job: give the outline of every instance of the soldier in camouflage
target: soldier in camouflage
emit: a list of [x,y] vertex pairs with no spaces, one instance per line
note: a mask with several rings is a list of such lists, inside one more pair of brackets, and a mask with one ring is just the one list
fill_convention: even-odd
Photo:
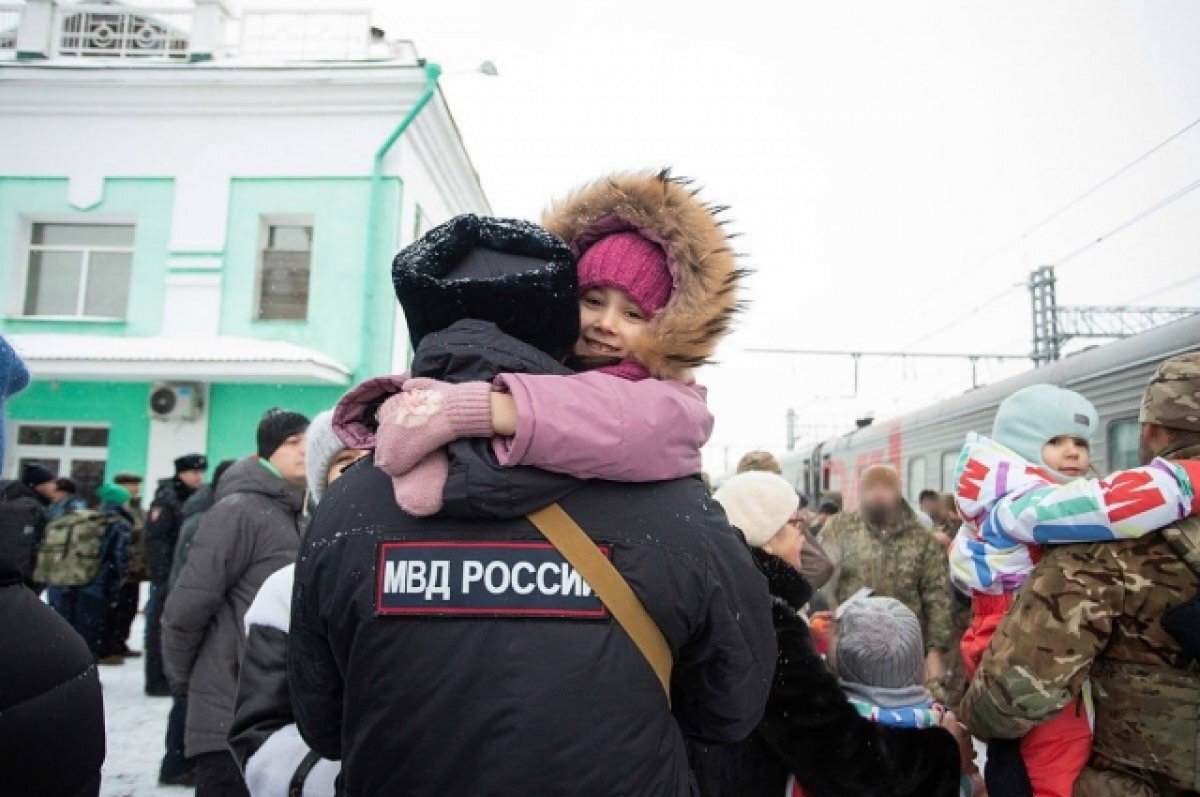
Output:
[[876,465],[866,469],[860,478],[860,506],[857,511],[840,513],[829,519],[820,537],[821,543],[835,568],[832,578],[822,591],[832,606],[839,605],[863,588],[870,588],[875,595],[893,598],[905,604],[921,621],[927,654],[927,683],[936,700],[945,701],[945,656],[951,645],[952,627],[950,610],[951,592],[945,552],[918,520],[914,510],[901,498],[899,474],[888,465]]
[[[1127,541],[1052,547],[1021,590],[1011,611],[1003,620],[961,705],[963,718],[973,733],[985,739],[1020,737],[1078,696],[1090,676],[1096,716],[1092,757],[1073,791],[1081,797],[1194,797],[1200,793],[1200,666],[1163,627],[1163,615],[1197,598],[1200,577],[1200,496],[1192,495],[1192,516],[1148,535]],[[1150,381],[1141,408],[1141,460],[1147,464],[1156,456],[1176,460],[1200,460],[1200,352],[1165,360]]]

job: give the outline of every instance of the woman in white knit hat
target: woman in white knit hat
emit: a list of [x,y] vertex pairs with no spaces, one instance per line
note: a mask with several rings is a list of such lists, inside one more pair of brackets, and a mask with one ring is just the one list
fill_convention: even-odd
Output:
[[760,549],[781,559],[799,570],[804,540],[802,530],[792,520],[799,507],[799,496],[783,477],[766,471],[747,471],[732,477],[717,491],[715,498],[723,506],[732,526],[741,530],[751,548]]
[[834,675],[814,649],[812,637],[800,611],[812,595],[812,588],[798,570],[804,537],[792,520],[800,499],[785,478],[766,472],[746,472],[729,479],[715,495],[732,525],[742,532],[773,598],[773,618],[780,652],[765,718],[750,738],[734,749],[693,746],[690,754],[700,794],[783,795],[790,784],[809,794],[836,794],[851,797],[957,797],[962,763],[959,745],[947,730],[958,725],[949,713],[942,728],[898,728],[868,721],[849,703]]

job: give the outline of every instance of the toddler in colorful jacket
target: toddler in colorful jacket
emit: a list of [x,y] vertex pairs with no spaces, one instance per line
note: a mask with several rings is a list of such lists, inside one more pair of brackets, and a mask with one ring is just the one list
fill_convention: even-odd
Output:
[[[706,391],[692,380],[692,369],[707,361],[728,329],[735,309],[740,271],[713,210],[667,173],[619,175],[590,184],[547,213],[544,226],[566,242],[578,259],[580,333],[568,364],[579,373],[570,376],[502,374],[493,382],[452,383],[392,376],[361,386],[341,401],[336,415],[339,434],[350,445],[375,449],[375,465],[393,477],[397,501],[412,515],[430,515],[440,511],[448,464],[444,446],[460,438],[491,437],[497,461],[503,467],[530,466],[583,478],[638,482],[674,479],[701,473],[700,449],[712,433],[713,418],[706,406]],[[379,400],[381,391],[393,393],[377,409],[377,433],[347,420],[364,415],[363,407]]]
[[[1095,407],[1078,393],[1042,383],[1019,390],[999,405],[991,439],[970,433],[956,467],[956,503],[965,521],[950,551],[951,578],[958,589],[972,596],[973,620],[961,643],[968,678],[972,677],[998,625],[1040,558],[1040,546],[1136,538],[1200,510],[1195,487],[1200,480],[1200,463],[1155,460],[1149,466],[1118,472],[1106,479],[1085,479],[1090,470],[1090,442],[1099,424]],[[1036,797],[1069,797],[1090,752],[1090,720],[1077,700],[1021,740],[1020,752]]]
[[[925,684],[925,648],[920,622],[916,615],[901,602],[892,598],[856,595],[843,603],[838,612],[828,661],[849,701],[864,718],[892,727],[925,728],[940,727],[947,709],[935,703]],[[959,790],[960,797],[970,797],[983,791],[978,771],[962,774]],[[804,791],[793,779],[789,781],[788,797],[804,797]]]

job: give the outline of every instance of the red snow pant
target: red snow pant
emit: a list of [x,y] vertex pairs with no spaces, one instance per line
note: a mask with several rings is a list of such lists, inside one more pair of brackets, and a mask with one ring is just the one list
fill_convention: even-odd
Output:
[[[1071,797],[1075,783],[1090,757],[1092,738],[1090,723],[1079,701],[1075,699],[1066,705],[1060,713],[1031,730],[1021,741],[1021,752],[1035,797]],[[1014,596],[1010,594],[995,596],[976,593],[972,598],[972,621],[961,642],[961,651],[968,681],[972,678],[1001,620],[1013,603]]]

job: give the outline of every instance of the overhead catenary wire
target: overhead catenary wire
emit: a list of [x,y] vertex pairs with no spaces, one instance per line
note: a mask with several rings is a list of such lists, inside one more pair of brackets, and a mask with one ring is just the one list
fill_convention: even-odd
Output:
[[1095,239],[1088,242],[1055,261],[1053,265],[1057,267],[1062,266],[1096,246],[1107,241],[1132,227],[1138,223],[1172,204],[1200,187],[1200,179],[1196,179],[1186,186],[1161,200],[1118,225]]
[[1200,281],[1200,274],[1196,274],[1165,286],[1160,287],[1132,299],[1128,300],[1127,304],[1134,304],[1154,297],[1166,292],[1195,282]]
[[1197,118],[1097,183],[1036,222],[1018,235],[1004,243],[984,257],[985,262],[1024,240],[1030,235],[1053,221],[1125,174],[1186,133],[1200,125],[1200,118]]
[[[1198,117],[1075,197],[1040,219],[1018,235],[999,246],[982,258],[981,262],[986,263],[1012,246],[1024,240],[1031,234],[1042,228],[1119,178],[1179,138],[1200,125],[1200,117]],[[1025,286],[1015,285],[978,306],[946,323],[904,347],[906,349],[921,343],[956,326],[1012,291]],[[1141,216],[1081,248],[1085,250],[1146,217]],[[1150,208],[1146,215],[1150,215],[1165,206]],[[1181,197],[1175,196],[1164,201],[1168,204]],[[1194,185],[1184,190],[1185,194],[1195,189]],[[1068,256],[1073,257],[1080,252]]]
[[942,333],[967,320],[971,317],[1004,298],[1014,291],[1025,287],[1019,283],[1007,287],[1001,291],[928,333],[904,346],[902,350],[906,351]]

